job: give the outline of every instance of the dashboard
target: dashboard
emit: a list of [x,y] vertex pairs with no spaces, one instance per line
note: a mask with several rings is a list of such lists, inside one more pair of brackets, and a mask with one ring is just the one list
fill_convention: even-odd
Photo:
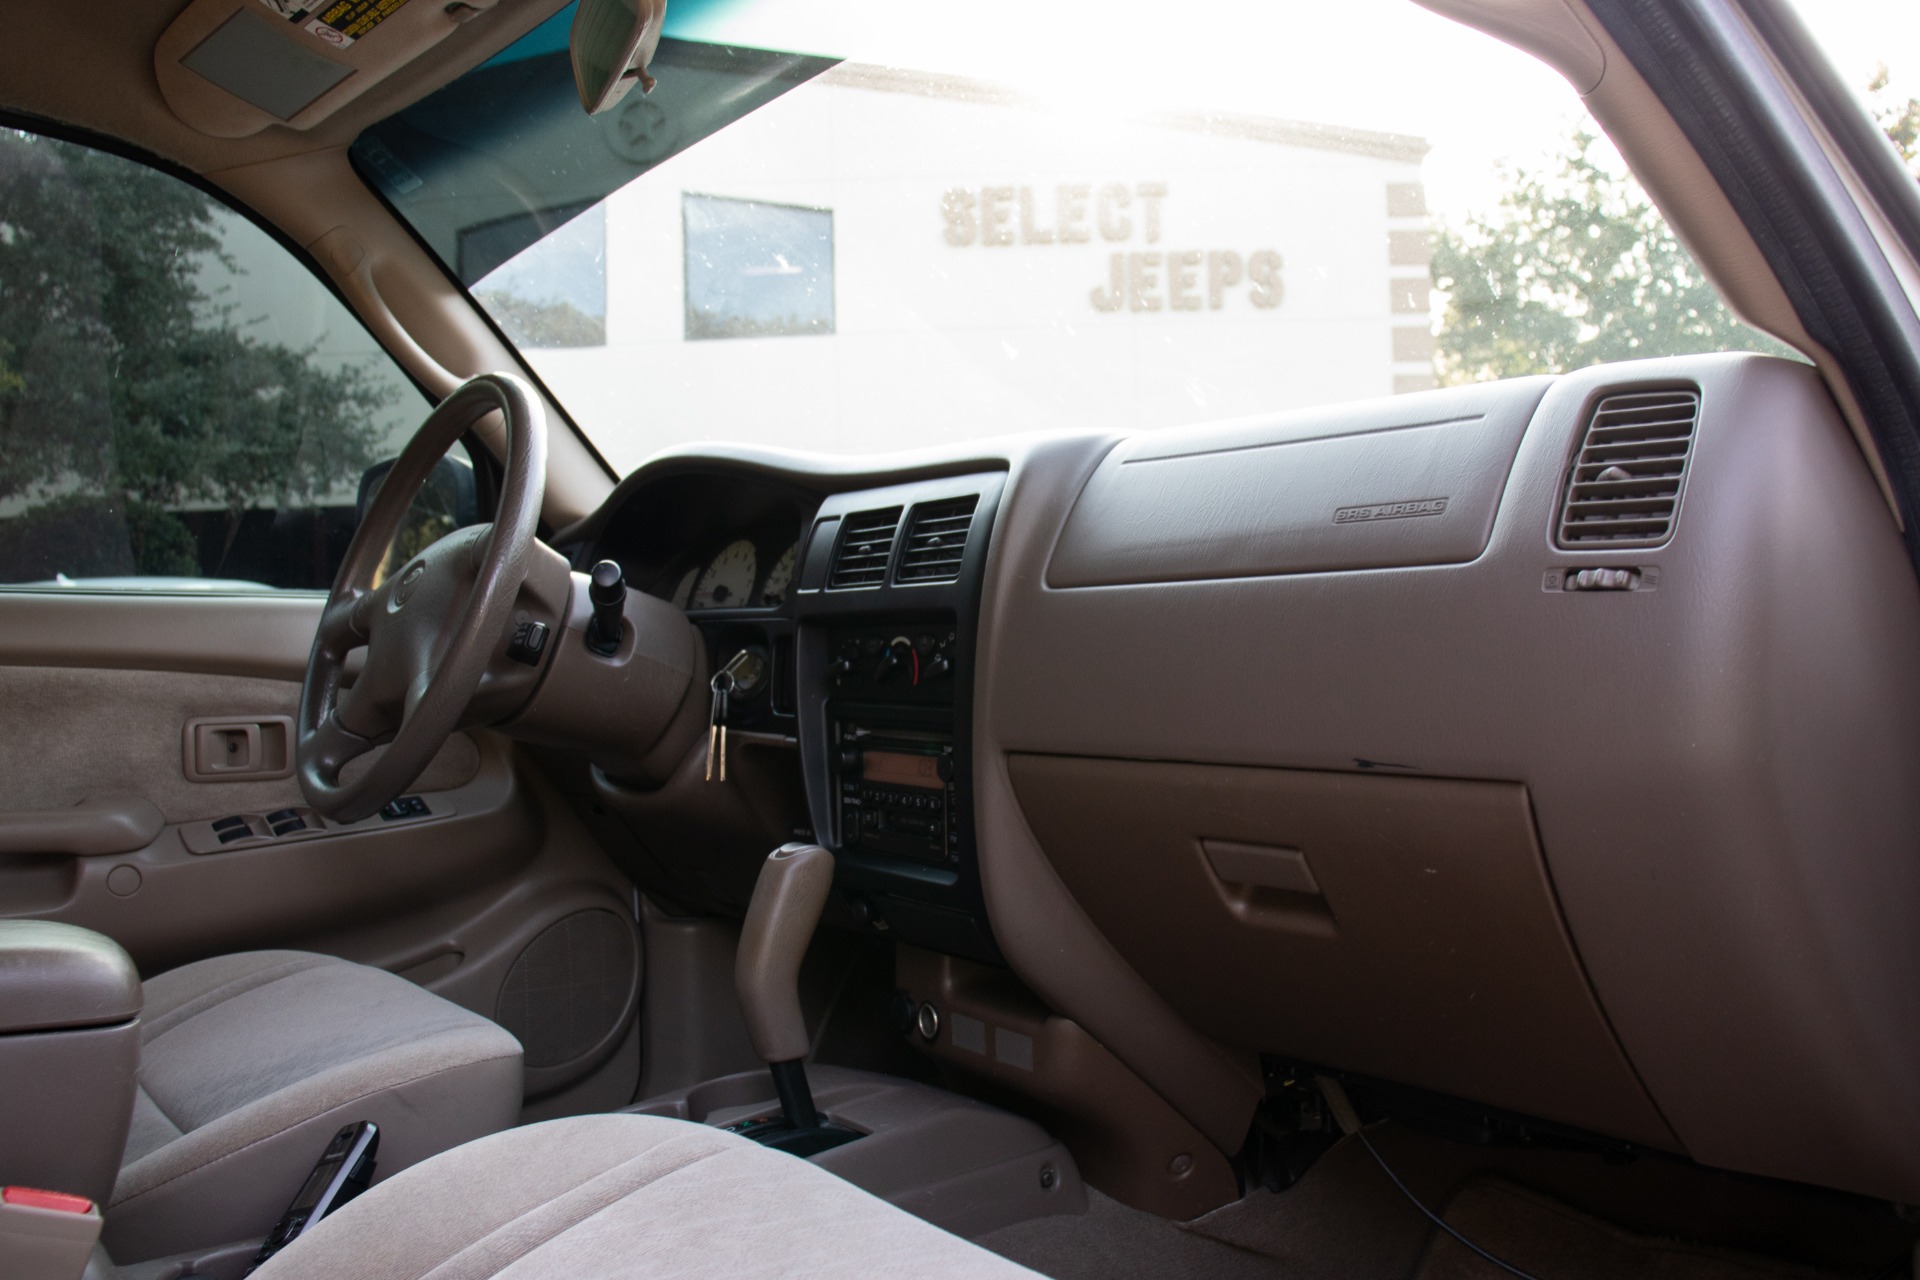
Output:
[[[987,539],[1003,479],[1002,469],[873,487],[707,465],[636,478],[573,548],[575,566],[611,559],[641,588],[682,608],[702,639],[709,671],[734,675],[726,712],[730,792],[746,802],[737,842],[708,830],[697,867],[657,862],[648,886],[694,908],[725,911],[743,906],[769,844],[797,837],[826,843],[840,859],[838,917],[848,927],[882,929],[898,940],[978,960],[1001,962],[988,925],[974,850],[971,792],[972,650]],[[653,812],[663,807],[601,778],[600,799],[618,812]],[[698,799],[713,801],[704,760]]]
[[1183,429],[1045,433],[876,461],[722,449],[660,458],[621,484],[601,511],[562,535],[578,566],[607,555],[643,590],[684,607],[715,669],[744,648],[768,655],[768,692],[729,720],[737,751],[725,788],[704,781],[698,752],[657,792],[625,791],[584,769],[564,781],[652,898],[691,912],[738,914],[768,849],[796,837],[826,844],[839,866],[828,921],[928,953],[1000,964],[1124,1061],[1224,1152],[1244,1139],[1264,1053],[1365,1074],[1747,1172],[1920,1201],[1920,1027],[1908,978],[1920,965],[1910,909],[1920,896],[1920,586],[1870,470],[1817,374],[1787,360],[1727,354],[1640,362]]

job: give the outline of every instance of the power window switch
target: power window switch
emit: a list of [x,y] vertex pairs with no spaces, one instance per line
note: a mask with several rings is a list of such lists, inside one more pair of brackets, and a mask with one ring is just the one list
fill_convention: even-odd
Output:
[[429,816],[430,810],[425,800],[419,796],[402,796],[391,802],[379,812],[384,821],[390,821]]

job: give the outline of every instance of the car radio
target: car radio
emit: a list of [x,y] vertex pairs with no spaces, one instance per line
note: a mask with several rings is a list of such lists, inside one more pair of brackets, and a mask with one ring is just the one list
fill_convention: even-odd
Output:
[[957,808],[952,734],[899,727],[884,727],[844,721],[838,724],[837,778],[840,840],[843,847],[942,866],[959,861],[961,832],[955,819]]

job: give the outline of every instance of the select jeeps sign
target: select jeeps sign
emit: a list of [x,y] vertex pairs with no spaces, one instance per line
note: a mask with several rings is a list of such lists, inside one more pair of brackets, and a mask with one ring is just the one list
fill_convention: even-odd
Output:
[[945,243],[956,248],[1000,248],[1104,244],[1118,246],[1108,252],[1104,278],[1088,291],[1089,302],[1097,312],[1193,312],[1249,305],[1266,311],[1280,306],[1284,296],[1281,254],[1271,249],[1151,247],[1162,244],[1162,207],[1171,194],[1167,181],[1059,184],[1050,188],[1025,185],[958,187],[945,191],[941,201]]

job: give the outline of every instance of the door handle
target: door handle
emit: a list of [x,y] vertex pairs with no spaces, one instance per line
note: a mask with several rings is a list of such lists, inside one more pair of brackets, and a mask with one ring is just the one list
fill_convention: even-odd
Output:
[[188,720],[183,731],[183,772],[190,781],[201,782],[278,779],[289,776],[294,769],[292,719],[286,716],[199,718]]
[[133,795],[111,795],[86,799],[71,808],[45,810],[0,812],[0,854],[64,854],[86,856],[132,853],[150,845],[164,826],[163,814],[146,798]]

